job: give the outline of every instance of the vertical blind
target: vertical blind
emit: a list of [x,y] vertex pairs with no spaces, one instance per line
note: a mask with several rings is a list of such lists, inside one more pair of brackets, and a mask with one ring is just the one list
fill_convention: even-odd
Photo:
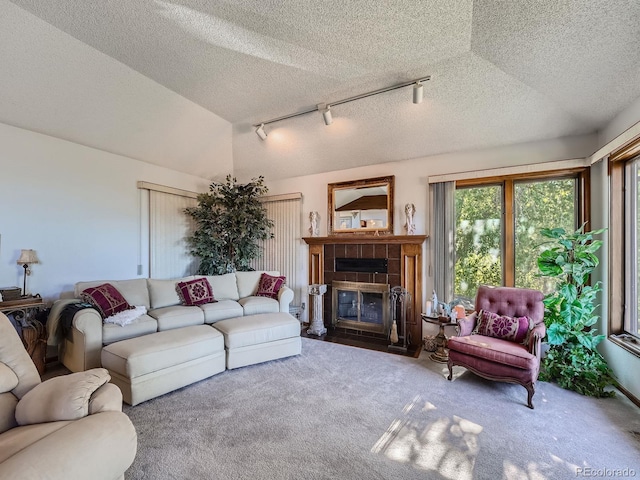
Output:
[[286,277],[286,283],[294,292],[294,298],[292,305],[300,306],[303,296],[302,291],[304,287],[301,256],[302,252],[301,225],[301,193],[279,195],[264,197],[262,200],[268,216],[274,223],[272,231],[274,238],[261,242],[262,255],[252,262],[252,267],[257,270],[276,270]]
[[197,261],[188,253],[189,249],[185,239],[195,231],[195,222],[185,212],[185,208],[197,206],[196,196],[187,196],[179,194],[150,190],[149,213],[149,277],[160,279],[176,278],[196,273],[197,267]]
[[452,301],[454,296],[455,266],[455,230],[456,226],[455,207],[455,182],[451,181],[431,184],[433,203],[433,253],[434,275],[434,288],[440,300],[446,302]]

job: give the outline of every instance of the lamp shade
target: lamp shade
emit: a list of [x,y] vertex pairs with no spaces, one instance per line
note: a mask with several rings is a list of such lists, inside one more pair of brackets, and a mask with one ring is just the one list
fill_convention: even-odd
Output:
[[17,265],[24,265],[35,264],[39,263],[35,250],[31,249],[22,249],[20,257],[17,261]]

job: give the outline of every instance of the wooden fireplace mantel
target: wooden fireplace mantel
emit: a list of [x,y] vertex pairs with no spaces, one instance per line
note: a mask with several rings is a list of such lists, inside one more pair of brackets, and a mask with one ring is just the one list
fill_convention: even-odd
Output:
[[352,234],[348,235],[339,235],[320,237],[302,237],[307,244],[312,245],[339,244],[405,244],[420,245],[429,237],[426,235],[380,235],[378,236],[372,235]]
[[[337,280],[334,274],[334,257],[333,253],[328,257],[325,265],[325,250],[337,251],[339,246],[345,252],[363,250],[368,247],[370,257],[364,254],[362,258],[374,258],[373,251],[379,251],[382,247],[382,252],[391,252],[392,246],[395,253],[393,259],[389,258],[390,270],[392,263],[395,268],[388,276],[390,284],[395,277],[393,283],[406,289],[412,295],[408,313],[408,327],[411,332],[412,344],[418,344],[422,342],[422,322],[420,317],[422,309],[422,251],[427,235],[389,235],[352,234],[348,235],[337,235],[322,237],[304,237],[303,239],[309,246],[309,284],[320,284],[331,283],[331,277]],[[325,324],[331,325],[327,318],[331,310],[326,304],[325,309]]]

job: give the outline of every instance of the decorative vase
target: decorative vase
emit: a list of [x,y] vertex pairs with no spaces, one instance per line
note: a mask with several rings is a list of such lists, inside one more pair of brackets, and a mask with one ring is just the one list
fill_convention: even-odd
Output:
[[391,343],[397,343],[399,339],[397,331],[397,325],[395,320],[394,320],[391,327],[390,339]]

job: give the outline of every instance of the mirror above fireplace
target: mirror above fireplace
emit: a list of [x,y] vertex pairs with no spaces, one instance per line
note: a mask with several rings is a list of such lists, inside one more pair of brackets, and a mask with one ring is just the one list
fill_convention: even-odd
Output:
[[377,232],[381,234],[393,234],[393,210],[394,176],[387,176],[367,179],[334,183],[328,184],[328,204],[329,234]]

